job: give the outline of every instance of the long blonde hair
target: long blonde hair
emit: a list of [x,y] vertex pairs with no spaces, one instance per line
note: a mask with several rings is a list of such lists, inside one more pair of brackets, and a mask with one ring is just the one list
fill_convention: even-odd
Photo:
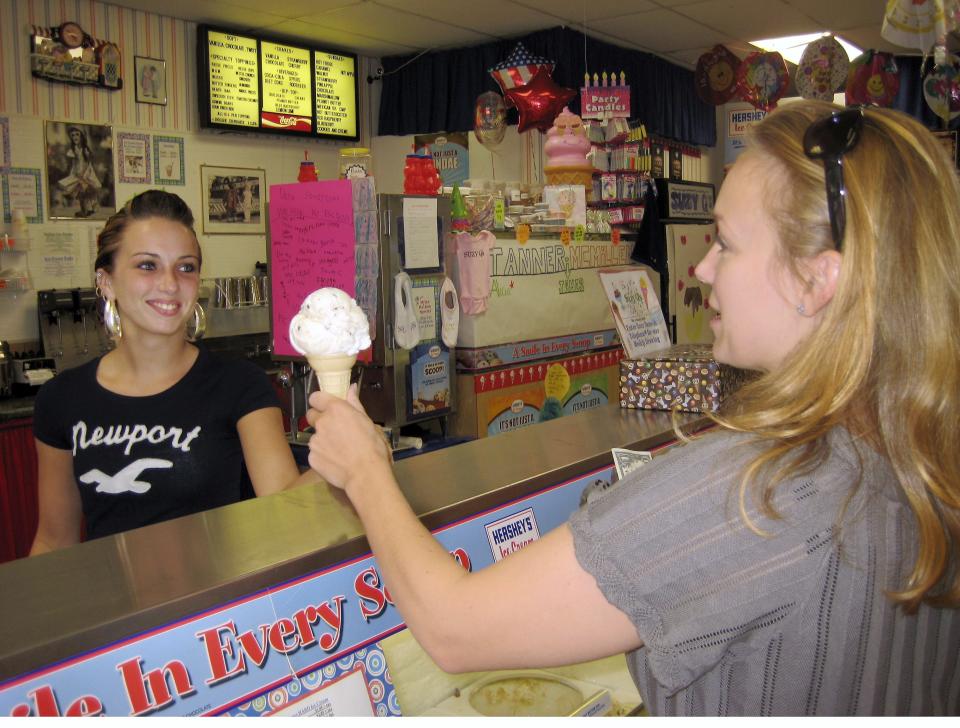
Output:
[[[836,426],[844,426],[888,458],[917,521],[918,552],[906,585],[889,597],[912,612],[921,603],[960,607],[960,449],[958,443],[960,412],[960,186],[953,163],[935,137],[910,117],[890,109],[867,108],[858,145],[843,157],[847,221],[837,290],[817,329],[791,353],[781,367],[741,388],[716,419],[723,427],[752,434],[765,447],[746,468],[740,490],[741,513],[746,519],[746,501],[752,498],[766,516],[777,517],[772,504],[775,487],[787,477],[814,469],[827,455],[826,434]],[[799,260],[833,248],[822,164],[805,156],[801,142],[808,125],[839,108],[822,102],[795,102],[775,112],[754,128],[749,142],[753,151],[775,161],[785,174],[783,186],[762,202],[778,226],[783,264],[802,280]]]

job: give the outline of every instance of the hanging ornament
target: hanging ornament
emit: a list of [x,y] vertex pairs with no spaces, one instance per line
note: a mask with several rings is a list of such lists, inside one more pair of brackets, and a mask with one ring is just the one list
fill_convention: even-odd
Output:
[[475,102],[475,116],[474,133],[478,141],[485,147],[491,150],[504,139],[506,128],[506,109],[503,97],[491,90],[480,95]]
[[735,95],[737,87],[736,72],[741,60],[724,46],[719,44],[699,57],[695,72],[695,82],[698,95],[704,102],[714,105],[723,105]]
[[546,68],[540,68],[528,84],[508,90],[505,95],[517,106],[519,113],[518,132],[522,133],[531,128],[536,128],[543,132],[547,131],[560,111],[577,95],[576,91],[557,85]]
[[737,71],[737,93],[739,98],[752,104],[756,108],[767,112],[775,107],[789,85],[789,76],[785,62],[779,52],[756,52],[748,55],[739,65]]
[[548,73],[552,73],[555,65],[553,61],[530,53],[522,44],[518,42],[508,57],[487,71],[497,83],[505,97],[508,90],[528,84],[539,69],[546,68]]
[[884,39],[896,45],[918,49],[925,55],[933,45],[945,37],[948,29],[948,16],[951,27],[955,22],[955,7],[957,3],[951,0],[887,0],[881,34]]
[[944,127],[953,119],[960,115],[960,58],[953,54],[948,54],[943,63],[936,64],[925,77],[923,83],[923,94],[928,105],[944,122]]
[[880,106],[890,106],[898,94],[900,82],[897,66],[892,54],[868,50],[852,61],[848,73],[845,97],[847,106],[869,104]]
[[842,87],[849,68],[849,61],[846,52],[838,41],[833,36],[825,36],[808,44],[801,57],[795,75],[795,85],[800,96],[806,99],[816,99],[832,101],[836,92]]

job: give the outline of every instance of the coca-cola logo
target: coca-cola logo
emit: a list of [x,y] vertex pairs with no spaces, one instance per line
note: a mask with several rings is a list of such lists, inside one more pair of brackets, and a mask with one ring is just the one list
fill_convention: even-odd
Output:
[[296,117],[288,116],[284,116],[280,115],[279,118],[278,123],[284,126],[291,126],[295,125],[299,122]]

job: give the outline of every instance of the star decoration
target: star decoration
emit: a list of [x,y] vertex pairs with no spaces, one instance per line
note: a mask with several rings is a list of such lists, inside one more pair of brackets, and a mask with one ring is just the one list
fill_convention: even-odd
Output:
[[542,67],[537,71],[529,83],[506,91],[506,96],[517,106],[519,113],[518,132],[522,133],[531,128],[536,128],[543,132],[548,130],[559,113],[576,95],[577,91],[559,86],[552,79],[551,72]]

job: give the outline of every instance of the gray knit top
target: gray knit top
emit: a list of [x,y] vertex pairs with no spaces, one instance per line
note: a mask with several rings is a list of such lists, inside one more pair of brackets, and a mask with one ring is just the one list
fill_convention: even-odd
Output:
[[[752,451],[744,436],[718,431],[663,454],[606,491],[596,493],[570,520],[578,561],[594,577],[607,599],[630,618],[645,646],[626,655],[631,674],[652,715],[957,715],[960,711],[960,610],[921,607],[915,615],[906,615],[883,595],[885,590],[902,588],[916,552],[915,521],[900,492],[888,461],[839,430],[830,435],[830,458],[814,473],[782,482],[774,502],[782,520],[765,519],[748,509],[767,536],[756,535],[744,522],[738,510],[739,476]],[[840,521],[842,506],[853,489],[854,493]]]

